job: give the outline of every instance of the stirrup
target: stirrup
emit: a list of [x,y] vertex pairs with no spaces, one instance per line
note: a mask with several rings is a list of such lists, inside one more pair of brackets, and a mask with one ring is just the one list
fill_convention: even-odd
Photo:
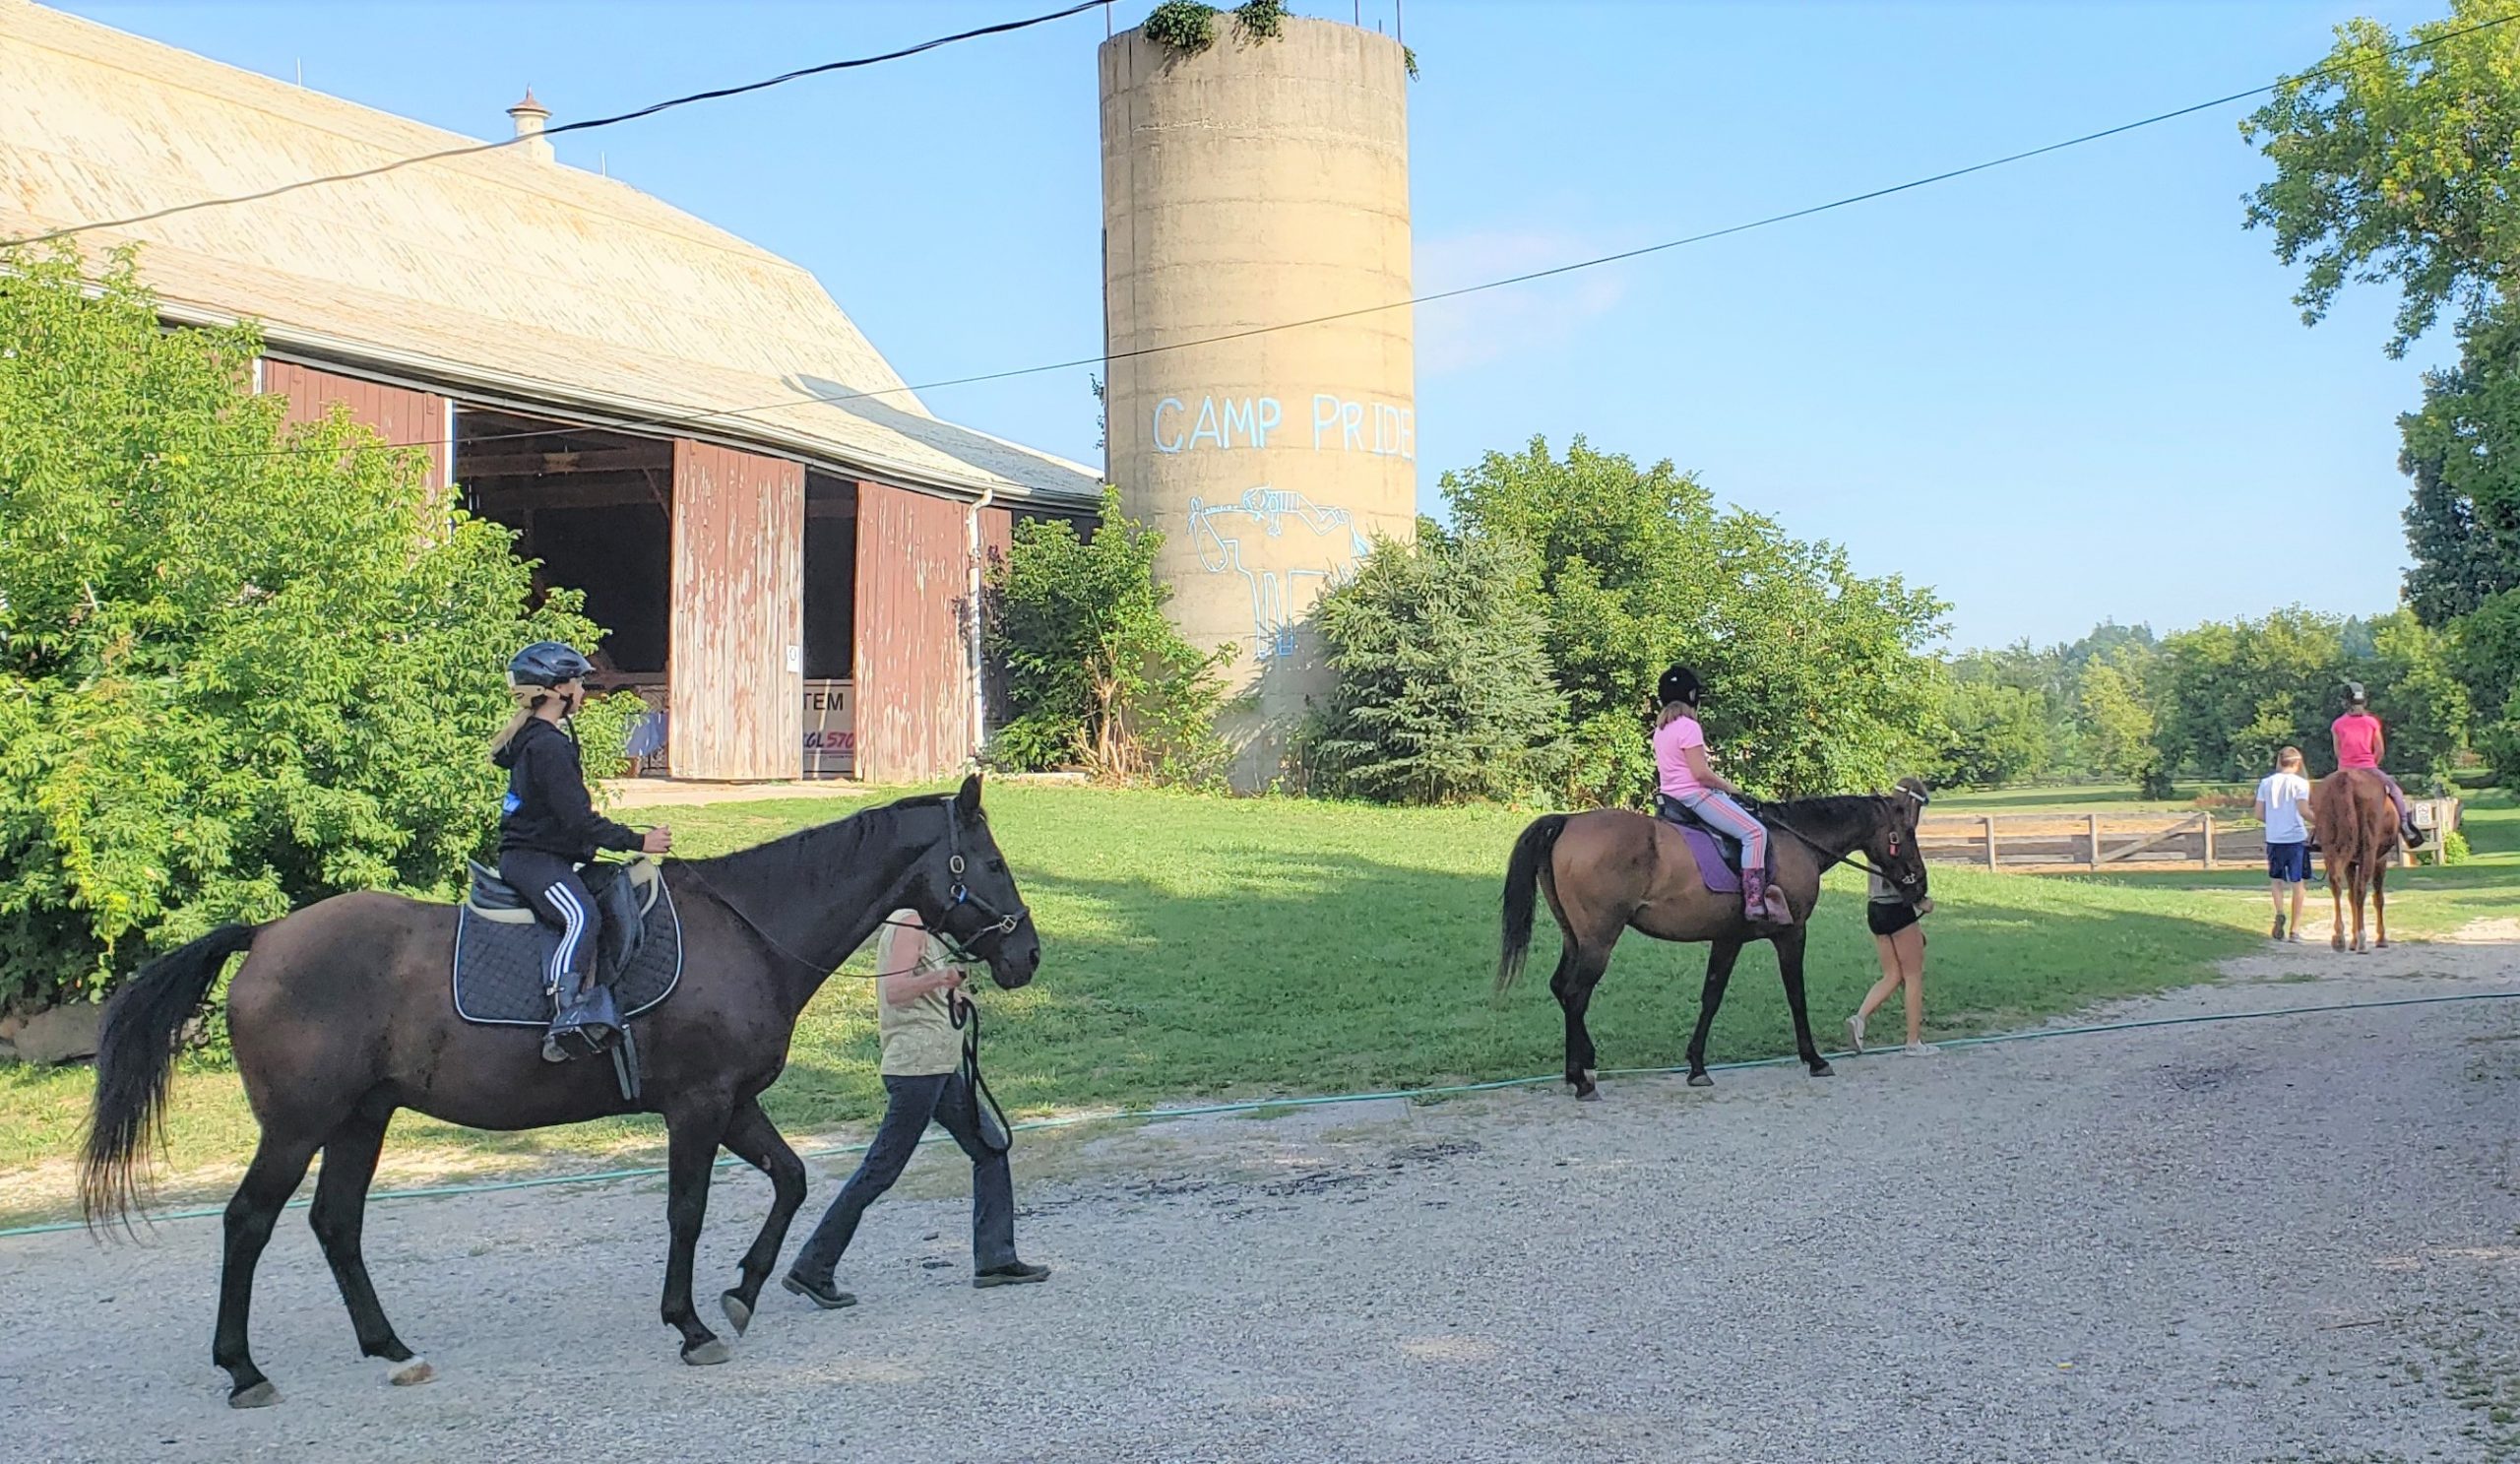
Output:
[[598,986],[587,990],[556,1014],[547,1032],[541,1049],[544,1061],[554,1062],[603,1053],[619,1040],[621,1025],[617,1004],[609,987]]

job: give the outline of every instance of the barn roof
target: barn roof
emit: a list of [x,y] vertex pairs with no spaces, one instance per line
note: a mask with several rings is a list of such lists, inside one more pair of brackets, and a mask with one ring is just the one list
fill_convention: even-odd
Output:
[[[1066,506],[1092,504],[1100,481],[1092,469],[935,418],[806,270],[619,182],[531,156],[522,145],[77,237],[86,249],[140,242],[142,274],[175,319],[256,319],[274,350],[345,362],[519,406],[539,406],[758,447],[906,484]],[[284,184],[477,142],[18,0],[0,0],[0,239]]]

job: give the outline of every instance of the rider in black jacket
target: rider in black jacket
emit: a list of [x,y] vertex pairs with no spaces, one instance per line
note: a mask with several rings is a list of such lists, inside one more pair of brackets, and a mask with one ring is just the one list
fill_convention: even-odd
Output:
[[572,647],[545,641],[523,649],[511,661],[507,677],[519,711],[493,747],[493,762],[509,772],[500,835],[499,874],[525,897],[542,919],[562,932],[546,975],[556,1010],[541,1050],[546,1062],[603,1050],[618,1035],[619,1016],[608,989],[595,984],[601,917],[577,869],[600,849],[661,855],[670,848],[670,833],[662,827],[642,833],[598,814],[586,785],[575,734],[560,725],[584,704],[590,663]]

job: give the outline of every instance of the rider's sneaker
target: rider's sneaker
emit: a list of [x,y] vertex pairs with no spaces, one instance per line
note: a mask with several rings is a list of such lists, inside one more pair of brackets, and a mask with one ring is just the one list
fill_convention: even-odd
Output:
[[1932,1044],[1921,1042],[1907,1044],[1903,1050],[1906,1054],[1914,1056],[1930,1055],[1938,1055],[1940,1050]]

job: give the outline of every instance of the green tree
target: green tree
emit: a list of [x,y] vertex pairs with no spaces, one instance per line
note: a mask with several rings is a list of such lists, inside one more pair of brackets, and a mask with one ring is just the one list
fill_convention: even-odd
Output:
[[1543,645],[1547,624],[1539,595],[1536,559],[1526,547],[1474,538],[1455,541],[1434,524],[1421,524],[1416,544],[1381,540],[1353,576],[1318,599],[1314,611],[1338,684],[1306,741],[1327,788],[1384,801],[1425,803],[1514,799],[1546,787],[1562,769],[1566,713]]
[[1994,787],[2037,775],[2047,770],[2050,751],[2050,722],[2047,700],[2038,690],[1955,669],[1941,682],[1935,720],[1925,732],[1923,751],[1930,781],[1937,787]]
[[[529,613],[529,574],[504,528],[444,511],[424,485],[419,453],[382,450],[374,434],[343,417],[286,429],[280,403],[246,390],[259,343],[252,329],[165,331],[124,254],[92,292],[72,256],[0,256],[0,999],[99,993],[147,954],[227,920],[264,921],[331,892],[373,887],[443,896],[494,831],[501,775],[487,762],[486,740],[507,716],[503,662],[519,643],[548,636],[590,645],[598,634],[566,594]],[[618,707],[595,715],[591,766],[618,756],[625,717]]]
[[2167,638],[2155,700],[2159,713],[2158,746],[2167,771],[2226,780],[2246,779],[2272,768],[2275,751],[2286,744],[2301,746],[2315,773],[2327,769],[2326,722],[2338,714],[2341,685],[2350,675],[2342,619],[2294,607],[2259,619],[2208,623]]
[[2412,563],[2405,580],[2409,604],[2435,627],[2472,611],[2492,596],[2520,586],[2520,312],[2506,303],[2461,334],[2461,354],[2456,366],[2426,372],[2422,409],[2401,417],[2401,466],[2415,483],[2405,520]]
[[1546,648],[1573,720],[1570,796],[1618,803],[1638,802],[1651,791],[1650,727],[1655,679],[1673,661],[1694,664],[1710,682],[1709,730],[1721,762],[1759,792],[1781,796],[1886,784],[1933,707],[1934,680],[1921,649],[1941,632],[1942,603],[1897,578],[1858,576],[1836,544],[1794,540],[1772,519],[1736,509],[1719,510],[1705,487],[1665,461],[1648,468],[1574,440],[1561,460],[1537,437],[1519,454],[1490,453],[1471,469],[1446,474],[1441,481],[1455,524],[1465,535],[1527,547],[1538,560],[1549,627]]
[[[2287,80],[2242,128],[2277,168],[2249,199],[2248,223],[2272,229],[2280,258],[2304,270],[2298,300],[2307,323],[2319,320],[2348,283],[2396,283],[2400,295],[2392,357],[2448,312],[2460,342],[2457,365],[2427,373],[2422,409],[2401,418],[2402,466],[2414,481],[2406,524],[2413,564],[2405,581],[2409,602],[2429,626],[2446,626],[2520,584],[2520,303],[2512,294],[2520,252],[2520,40],[2500,0],[2454,0],[2449,17],[2415,27],[2406,39],[2365,19],[2339,28],[2337,45],[2316,69]],[[2474,705],[2498,709],[2513,668],[2469,653],[2460,662]]]
[[1036,769],[1077,764],[1104,779],[1206,786],[1220,779],[1228,756],[1215,725],[1225,699],[1221,674],[1234,648],[1202,652],[1188,643],[1164,613],[1170,590],[1154,579],[1153,566],[1163,536],[1124,516],[1115,489],[1104,489],[1100,528],[1088,538],[1063,519],[1031,520],[1016,527],[1009,555],[991,569],[987,624],[990,651],[1006,668],[1008,719],[992,738],[991,756],[1014,767]]
[[2149,796],[2167,796],[2170,782],[2156,739],[2158,724],[2140,669],[2127,656],[2093,661],[2083,670],[2078,693],[2081,716],[2089,732],[2089,749],[2095,768],[2116,779],[2136,784]]
[[2304,269],[2297,301],[2306,323],[2317,323],[2348,282],[2397,282],[2401,302],[2389,353],[2398,357],[2449,308],[2462,326],[2480,325],[2507,295],[2520,228],[2520,49],[2509,27],[2476,28],[2509,18],[2502,0],[2452,0],[2450,16],[2414,27],[2405,40],[2371,20],[2356,20],[2338,28],[2337,43],[2317,68],[2284,80],[2240,128],[2278,169],[2248,200],[2247,224],[2271,229],[2282,262]]
[[2446,640],[2405,608],[2367,622],[2318,614],[2296,607],[2263,618],[2207,624],[2168,638],[2156,693],[2161,720],[2156,741],[2168,770],[2226,780],[2250,778],[2271,767],[2275,751],[2286,744],[2302,748],[2315,774],[2333,767],[2329,725],[2339,713],[2344,682],[2361,681],[2388,731],[2388,764],[2406,778],[2445,774],[2451,757],[2467,744],[2469,694],[2454,673]]

